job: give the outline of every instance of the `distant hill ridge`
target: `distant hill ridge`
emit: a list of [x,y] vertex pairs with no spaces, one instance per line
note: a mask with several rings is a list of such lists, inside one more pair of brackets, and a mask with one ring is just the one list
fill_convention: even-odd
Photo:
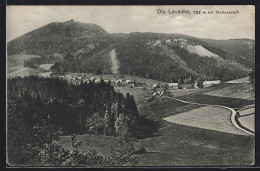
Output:
[[[225,40],[203,39],[181,34],[155,33],[144,32],[146,33],[135,32],[128,34],[111,34],[107,32],[101,27],[95,24],[85,24],[71,20],[64,22],[57,22],[51,23],[21,36],[7,43],[7,51],[9,56],[15,55],[19,58],[18,54],[22,54],[38,55],[43,57],[55,54],[59,54],[64,57],[64,61],[55,64],[53,69],[60,73],[69,71],[72,72],[81,72],[112,73],[112,63],[110,55],[113,49],[116,53],[116,59],[118,62],[118,74],[131,74],[164,81],[175,82],[182,80],[188,77],[195,79],[199,77],[211,80],[216,79],[230,80],[240,78],[247,76],[248,72],[254,65],[254,51],[255,41],[248,39],[235,39]],[[207,56],[212,58],[205,58]]]

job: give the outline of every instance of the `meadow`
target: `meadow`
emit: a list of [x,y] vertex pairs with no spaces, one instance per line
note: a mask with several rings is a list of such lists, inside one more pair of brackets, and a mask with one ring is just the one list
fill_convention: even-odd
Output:
[[[139,106],[139,112],[157,120],[161,120],[161,127],[158,132],[154,137],[143,139],[138,142],[137,147],[143,147],[148,150],[147,154],[140,155],[141,165],[146,166],[188,166],[229,165],[250,165],[254,163],[254,137],[227,133],[213,130],[199,128],[170,122],[162,120],[163,117],[171,116],[175,113],[176,116],[195,109],[199,109],[201,106],[186,104],[172,100],[165,103],[160,102],[155,106],[154,102],[145,105]],[[208,121],[215,118],[213,117],[207,116]],[[223,118],[229,121],[228,115]],[[202,124],[203,118],[202,117],[200,122]]]

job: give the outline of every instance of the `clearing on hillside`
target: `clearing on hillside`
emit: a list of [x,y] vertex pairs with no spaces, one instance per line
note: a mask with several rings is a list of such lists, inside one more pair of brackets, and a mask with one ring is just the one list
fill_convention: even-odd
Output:
[[213,57],[217,59],[221,59],[219,56],[209,51],[200,45],[194,46],[189,45],[188,44],[187,49],[190,53],[193,53],[203,57],[204,56],[205,58],[205,56],[209,57]]
[[110,56],[112,64],[111,69],[112,73],[117,74],[118,74],[118,71],[119,65],[118,61],[116,57],[116,53],[115,49],[114,49],[110,51]]

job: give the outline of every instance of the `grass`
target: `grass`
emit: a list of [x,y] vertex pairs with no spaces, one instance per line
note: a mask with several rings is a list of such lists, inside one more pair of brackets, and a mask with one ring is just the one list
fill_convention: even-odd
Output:
[[255,115],[246,115],[248,116],[239,117],[238,120],[241,125],[246,128],[253,132],[255,132]]
[[8,63],[7,64],[7,71],[8,77],[20,76],[22,77],[32,75],[38,75],[40,71],[39,71],[35,69],[29,69],[23,66],[25,60],[28,60],[34,57],[41,57],[36,55],[25,54],[21,53],[22,54],[13,55],[9,55],[7,58]]
[[201,106],[185,104],[173,100],[169,101],[167,100],[164,102],[154,102],[143,104],[138,106],[140,113],[156,120],[160,120],[162,124],[156,136],[143,139],[138,141],[137,148],[145,147],[149,153],[139,155],[142,166],[190,166],[235,165],[250,165],[254,163],[254,136],[245,136],[232,134],[216,131],[187,126],[163,121],[162,118],[176,114],[183,115],[180,113],[186,112],[201,107]]
[[[101,156],[105,157],[111,154],[111,149],[118,148],[118,143],[114,138],[110,137],[100,136],[90,135],[84,134],[86,135],[78,135],[77,138],[78,141],[82,141],[81,150],[80,148],[81,153],[86,154],[89,150],[91,147],[98,152],[98,155],[103,155]],[[72,143],[71,136],[62,136],[60,142],[61,145],[67,150],[72,150]]]
[[8,66],[7,71],[8,74],[19,70],[24,68],[24,66],[22,65],[11,65],[13,66]]
[[28,54],[26,54],[20,53],[22,54],[11,55],[10,54],[7,58],[9,64],[12,65],[23,65],[25,60],[28,60],[32,58],[33,57],[40,57],[40,56]]
[[152,95],[154,92],[150,90],[146,90],[138,89],[137,87],[131,88],[130,88],[127,86],[123,87],[115,87],[115,90],[123,94],[123,95],[127,95],[125,94],[128,93],[134,96],[136,103],[138,104],[142,103],[145,99],[151,96],[152,96]]
[[164,127],[160,131],[161,136],[157,137],[150,138],[144,139],[139,141],[137,147],[145,147],[148,151],[154,153],[148,154],[143,154],[139,156],[141,161],[141,166],[191,166],[234,165],[252,165],[254,162],[254,138],[250,136],[244,136],[231,134],[215,131],[191,127],[177,124],[169,123],[165,121],[163,123]]
[[23,67],[22,66],[19,70],[11,72],[12,73],[8,73],[8,77],[13,77],[18,76],[22,77],[32,75],[38,75],[40,73],[39,69],[27,68]]
[[183,112],[198,108],[201,106],[195,105],[191,105],[187,104],[177,101],[169,99],[165,99],[161,101],[154,101],[150,103],[146,103],[140,104],[138,105],[138,109],[141,115],[148,116],[146,117],[152,118],[158,120],[162,120],[162,118],[173,115],[174,114],[183,113]]
[[40,68],[41,68],[45,70],[50,70],[50,69],[53,64],[42,64],[37,67]]
[[[186,104],[172,100],[167,100],[165,101],[156,101],[149,103],[139,105],[138,107],[141,114],[157,120],[161,120],[162,124],[157,136],[152,137],[140,140],[137,145],[137,148],[144,147],[148,150],[148,153],[140,155],[141,163],[142,166],[192,166],[205,165],[203,166],[212,165],[249,165],[254,163],[254,137],[231,134],[217,131],[204,129],[162,121],[162,118],[176,114],[182,115],[182,113],[190,111],[191,110],[198,109],[202,106]],[[210,117],[208,117],[208,118],[210,122]]]
[[214,106],[201,106],[203,107],[179,114],[164,118],[164,120],[174,123],[188,126],[205,129],[234,134],[243,135],[248,135],[248,134],[236,128],[230,121],[231,115],[231,111],[227,109]]
[[251,83],[241,83],[239,84],[232,84],[227,87],[221,89],[215,90],[205,93],[207,95],[222,97],[238,98],[243,99],[254,100],[253,88],[252,87],[250,84]]
[[253,100],[249,100],[237,98],[223,97],[213,96],[202,94],[194,94],[192,95],[186,95],[181,97],[177,97],[180,99],[185,100],[189,102],[193,102],[205,104],[220,105],[229,107],[234,108],[241,108],[244,106],[250,105],[255,103],[255,101]]

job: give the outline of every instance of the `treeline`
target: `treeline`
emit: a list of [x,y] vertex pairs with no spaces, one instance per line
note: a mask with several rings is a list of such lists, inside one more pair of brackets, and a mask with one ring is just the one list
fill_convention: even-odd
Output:
[[130,36],[129,38],[117,46],[116,50],[117,54],[117,58],[120,63],[120,69],[119,67],[120,72],[125,74],[136,75],[144,77],[168,82],[173,81],[177,81],[181,77],[187,77],[192,76],[179,66],[178,62],[173,61],[170,57],[155,50],[149,47],[144,41],[139,38],[134,36]]

